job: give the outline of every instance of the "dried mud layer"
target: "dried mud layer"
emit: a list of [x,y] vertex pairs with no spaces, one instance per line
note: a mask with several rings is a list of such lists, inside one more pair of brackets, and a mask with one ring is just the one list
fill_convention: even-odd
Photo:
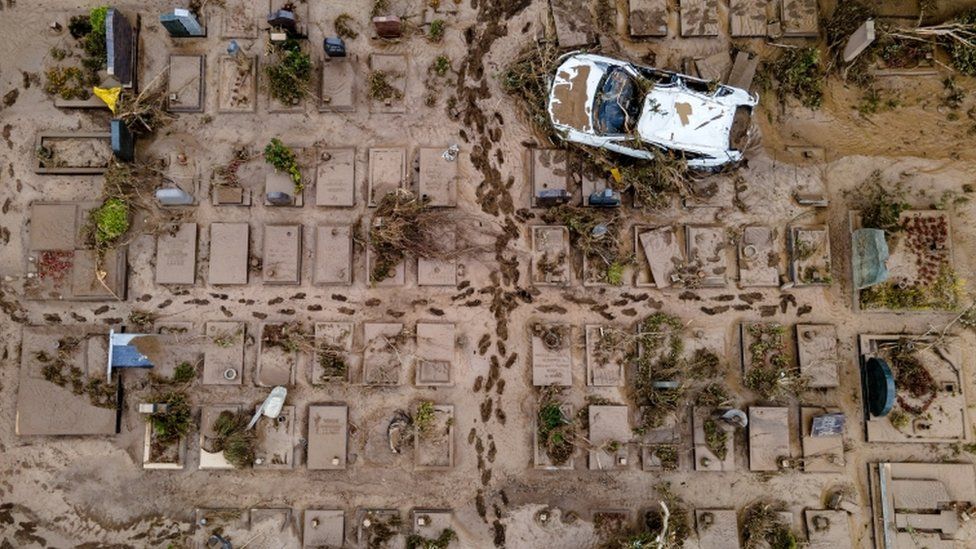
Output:
[[[397,41],[377,41],[366,26],[373,2],[309,2],[309,47],[317,63],[336,16],[348,12],[360,33],[346,43],[357,65],[355,111],[318,112],[318,98],[307,98],[300,112],[271,113],[260,83],[252,110],[221,103],[222,32],[232,33],[263,74],[265,32],[237,19],[252,11],[260,21],[268,6],[259,0],[204,2],[208,38],[176,42],[156,22],[174,4],[155,0],[120,6],[131,19],[142,15],[139,75],[144,84],[165,70],[170,54],[206,55],[204,113],[182,113],[166,130],[137,142],[139,158],[165,158],[176,149],[189,155],[199,171],[198,205],[185,210],[181,221],[199,224],[197,275],[192,287],[156,285],[156,237],[141,214],[128,250],[128,300],[97,302],[30,301],[25,298],[29,204],[35,201],[93,201],[101,198],[102,177],[33,174],[35,138],[41,132],[108,131],[107,110],[58,110],[43,90],[44,71],[53,64],[50,48],[71,49],[71,36],[47,27],[89,8],[54,0],[0,0],[0,403],[0,547],[194,547],[194,509],[291,508],[299,535],[244,533],[236,543],[256,537],[248,547],[299,547],[303,510],[344,509],[347,546],[358,546],[356,512],[365,509],[452,509],[458,547],[598,547],[605,538],[607,521],[594,521],[594,511],[625,510],[629,527],[659,502],[655,487],[667,481],[689,509],[743,509],[756,501],[776,499],[792,512],[794,527],[804,539],[803,509],[824,509],[824,496],[834,487],[853,486],[850,547],[873,547],[867,464],[882,461],[973,462],[973,456],[951,444],[866,444],[857,358],[857,335],[940,332],[955,314],[853,311],[847,196],[879,169],[885,181],[902,183],[915,210],[948,202],[954,269],[965,277],[976,268],[976,201],[961,200],[976,182],[976,155],[965,112],[976,103],[973,79],[956,78],[967,94],[957,119],[949,119],[938,104],[942,77],[888,78],[882,83],[900,98],[900,107],[865,118],[856,112],[856,93],[830,78],[822,110],[811,111],[764,94],[755,122],[760,138],[737,173],[713,177],[719,192],[707,207],[677,207],[649,214],[625,205],[620,235],[632,244],[635,226],[709,226],[731,234],[753,224],[773,227],[781,282],[785,284],[788,226],[827,226],[830,244],[829,285],[739,288],[732,244],[725,286],[694,289],[636,287],[629,272],[622,286],[583,287],[575,251],[569,286],[533,286],[531,226],[545,224],[531,204],[525,148],[553,146],[536,133],[499,81],[507,64],[551,23],[547,0],[441,0],[438,17],[447,21],[444,39],[435,44],[418,32]],[[189,432],[183,470],[149,470],[142,468],[145,421],[136,408],[148,392],[145,372],[128,373],[120,434],[76,437],[18,436],[15,429],[25,325],[120,327],[134,310],[154,312],[159,324],[184,326],[202,338],[207,321],[245,322],[243,381],[189,387],[196,423],[202,406],[239,405],[250,411],[269,391],[258,384],[259,332],[261,324],[350,322],[359,335],[365,323],[402,324],[409,333],[420,322],[454,323],[457,349],[448,385],[416,386],[413,366],[398,371],[400,385],[367,386],[363,382],[362,347],[342,382],[312,379],[311,352],[299,351],[287,402],[295,411],[293,466],[238,470],[200,469],[199,423]],[[734,438],[734,470],[695,473],[690,409],[679,420],[678,469],[642,468],[636,436],[611,470],[590,469],[585,446],[577,449],[570,469],[537,469],[533,446],[540,395],[533,385],[531,328],[538,323],[566,324],[572,354],[571,383],[559,397],[579,412],[589,400],[628,405],[632,428],[638,414],[629,383],[587,386],[585,325],[610,325],[630,332],[636,322],[659,310],[675,315],[687,326],[688,349],[706,345],[721,356],[716,378],[726,384],[737,407],[770,404],[743,387],[738,328],[742,322],[824,323],[838,326],[839,388],[809,392],[786,403],[795,417],[800,405],[835,408],[847,414],[845,464],[832,472],[750,473],[748,438],[740,430]],[[418,286],[415,261],[406,261],[405,285],[369,287],[362,234],[356,234],[352,285],[313,285],[315,225],[368,226],[366,163],[369,148],[406,148],[408,173],[418,147],[444,148],[458,143],[457,207],[449,212],[472,234],[454,286]],[[315,189],[306,188],[303,207],[272,207],[262,204],[267,168],[258,157],[237,172],[253,199],[249,207],[213,206],[206,190],[212,169],[227,164],[241,145],[259,152],[273,136],[298,147],[356,147],[354,208],[315,207]],[[718,37],[682,37],[675,12],[666,38],[630,39],[626,0],[600,3],[603,51],[678,71],[685,57],[704,57],[729,47],[726,3],[718,3]],[[453,407],[453,467],[419,468],[412,448],[391,453],[386,430],[398,410],[414,410],[420,400]],[[342,470],[308,470],[303,440],[308,436],[308,407],[334,403],[349,405],[348,453]],[[250,224],[249,283],[219,287],[208,285],[209,226],[212,222]],[[303,224],[299,286],[267,285],[260,275],[265,225]],[[371,111],[365,89],[371,53],[406,56],[404,113]],[[422,0],[391,0],[391,11],[421,20]],[[952,547],[976,547],[976,520],[957,531]],[[449,77],[433,80],[427,69],[439,54],[451,58]],[[968,400],[975,394],[971,351],[959,377]],[[794,194],[825,193],[828,208],[800,207]],[[971,350],[976,338],[957,324],[950,329]],[[796,419],[791,427],[792,457],[799,456],[800,434]],[[823,157],[803,158],[794,147],[822,147]],[[435,465],[450,463],[438,453]]]

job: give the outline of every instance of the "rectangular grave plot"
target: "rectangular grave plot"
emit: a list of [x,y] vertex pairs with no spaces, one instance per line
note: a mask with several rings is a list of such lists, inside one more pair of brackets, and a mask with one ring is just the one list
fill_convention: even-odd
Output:
[[[543,437],[549,437],[549,433],[540,433],[539,426],[539,411],[533,416],[533,462],[535,468],[547,470],[573,470],[575,449],[572,445],[547,447],[546,441]],[[573,405],[566,403],[557,403],[564,425],[572,425],[575,419]],[[545,402],[540,402],[539,407],[544,406]]]
[[205,57],[201,55],[170,55],[169,64],[167,95],[167,109],[172,112],[203,112],[205,104]]
[[406,260],[402,260],[394,266],[387,269],[385,275],[379,271],[374,263],[374,256],[371,249],[367,247],[366,256],[367,277],[369,277],[370,285],[374,287],[394,287],[406,285]]
[[100,174],[105,172],[113,156],[110,132],[49,132],[40,134],[35,142],[33,166],[33,173],[47,175],[77,175]]
[[323,547],[341,547],[345,542],[345,513],[341,510],[330,510],[308,509],[304,511],[303,549],[317,549]]
[[301,275],[302,240],[302,225],[265,225],[264,232],[264,249],[262,267],[264,284],[289,285],[296,285],[300,283]]
[[530,265],[531,273],[530,277],[534,285],[541,286],[568,286],[572,279],[571,273],[572,267],[570,256],[570,240],[568,228],[561,226],[533,226],[532,231],[532,260]]
[[560,48],[576,48],[595,42],[596,29],[593,24],[593,18],[589,7],[589,3],[584,0],[551,0],[550,5],[554,23],[557,40]]
[[300,341],[306,337],[302,332],[302,325],[296,321],[288,323],[262,323],[260,331],[261,336],[258,347],[257,379],[256,384],[264,387],[285,386],[294,385],[299,353],[294,342]]
[[777,231],[765,226],[750,226],[744,228],[739,244],[738,252],[739,286],[744,288],[751,287],[777,287],[780,283],[779,267],[782,260],[781,255],[777,252],[776,241]]
[[282,408],[281,414],[275,419],[264,417],[260,418],[255,427],[258,442],[255,448],[255,469],[285,470],[294,468],[294,448],[296,444],[295,431],[296,415],[294,406],[288,404]]
[[344,405],[315,405],[309,407],[308,444],[308,470],[341,470],[346,468],[348,439],[348,408]]
[[817,37],[819,33],[818,4],[817,0],[781,0],[782,29],[785,36],[794,37]]
[[681,35],[685,37],[694,36],[717,36],[719,31],[718,10],[718,0],[680,0],[680,17]]
[[819,324],[796,324],[796,337],[798,352],[798,364],[802,375],[807,378],[809,387],[814,388],[822,388],[837,387],[839,383],[839,368],[837,328],[833,325]]
[[245,322],[231,321],[211,321],[206,324],[205,332],[207,340],[204,351],[203,384],[208,385],[241,385],[243,380],[246,327]]
[[356,162],[354,146],[344,148],[331,148],[323,149],[319,156],[315,183],[316,193],[316,206],[341,207],[350,207],[355,206]]
[[685,225],[686,256],[689,264],[697,266],[702,274],[700,282],[702,287],[726,287],[731,263],[730,253],[731,249],[726,230],[722,227],[710,226],[697,226]]
[[414,437],[415,446],[416,468],[420,470],[444,470],[452,468],[454,464],[454,405],[434,405],[434,418],[431,425],[427,429],[423,430]]
[[737,549],[741,547],[739,542],[740,536],[737,513],[734,509],[695,509],[696,528],[701,549]]
[[71,202],[32,202],[30,206],[29,219],[29,251],[55,251],[74,250],[81,242],[82,237],[78,225],[78,204]]
[[763,471],[770,472],[779,470],[779,460],[790,458],[789,409],[785,407],[764,407],[750,406],[749,411],[749,423],[748,428],[750,464],[750,471]]
[[572,366],[571,329],[569,324],[549,324],[537,323],[532,326],[530,334],[532,354],[532,377],[534,386],[546,386],[551,385],[568,386],[572,385]]
[[394,532],[393,536],[387,540],[387,547],[397,548],[405,546],[405,535],[399,530],[403,520],[398,509],[380,509],[372,508],[370,509],[360,509],[357,513],[357,520],[356,529],[359,546],[364,547],[368,546],[367,541],[375,537],[379,531],[385,539],[389,537],[388,532]]
[[[270,207],[302,207],[304,203],[304,188],[298,188],[289,174],[269,167],[269,171],[265,174],[264,205]],[[306,170],[302,169],[303,185],[312,183]],[[300,159],[304,149],[296,147],[290,147]],[[276,196],[276,202],[272,203],[268,196]]]
[[663,37],[668,35],[668,0],[629,0],[629,16],[628,21],[630,36],[635,37]]
[[694,462],[696,471],[731,471],[735,469],[734,452],[734,435],[731,429],[726,428],[724,423],[714,418],[714,410],[710,409],[695,408],[692,410],[693,422]]
[[314,385],[349,381],[352,358],[351,354],[353,346],[353,322],[324,322],[314,324],[315,348],[311,370],[311,383]]
[[234,465],[227,461],[222,451],[217,451],[215,444],[217,437],[214,425],[221,413],[227,412],[233,414],[238,414],[243,407],[238,404],[229,404],[225,405],[206,405],[201,407],[200,418],[199,449],[200,447],[199,469],[204,470],[220,469],[222,470],[233,469]]
[[421,198],[427,200],[429,205],[433,207],[455,207],[457,203],[458,160],[446,160],[443,155],[446,148],[425,148],[421,147],[418,154],[419,169],[418,184],[418,191]]
[[590,405],[588,409],[589,423],[589,432],[588,437],[592,447],[589,452],[589,470],[603,470],[627,468],[630,464],[630,441],[632,434],[629,418],[628,407],[619,405]]
[[316,227],[315,262],[313,281],[315,285],[348,285],[352,283],[353,261],[353,252],[352,229],[348,226],[321,225]]
[[256,3],[252,0],[229,0],[221,15],[220,38],[225,39],[239,38],[244,39],[252,39],[257,38],[258,26],[256,12]]
[[[458,273],[458,260],[454,258],[418,258],[417,265],[418,286],[456,286]],[[445,228],[443,234],[444,249],[452,251],[457,249],[457,232],[451,228]]]
[[325,58],[322,63],[320,85],[320,101],[318,109],[321,112],[355,112],[355,102],[357,89],[356,80],[356,56],[339,58]]
[[[453,514],[451,510],[443,509],[438,510],[432,509],[415,509],[411,512],[412,518],[412,527],[413,533],[427,540],[434,540],[438,539],[442,532],[447,529],[453,529]],[[452,543],[447,546],[453,548],[455,544]]]
[[157,238],[156,263],[156,273],[155,280],[157,284],[182,284],[191,285],[195,282],[196,264],[197,223],[184,223],[178,225],[174,225],[170,230],[161,234]]
[[531,148],[526,151],[528,175],[532,190],[531,206],[541,208],[569,201],[574,191],[572,184],[568,153],[561,149],[545,149]]
[[838,408],[801,407],[801,437],[803,461],[803,471],[812,473],[821,472],[841,472],[845,469],[844,434],[822,434],[818,436],[813,436],[812,430],[814,418],[830,414],[841,413]]
[[365,323],[364,328],[363,377],[363,383],[367,385],[401,385],[401,373],[404,366],[403,362],[408,355],[406,347],[408,342],[403,331],[403,325],[399,323]]
[[653,228],[645,226],[635,226],[635,247],[638,264],[635,280],[635,285],[639,287],[656,287],[662,289],[671,287],[673,277],[679,268],[686,263],[681,238],[678,232],[669,226]]
[[194,514],[194,524],[206,524],[206,528],[202,527],[195,528],[192,537],[191,547],[200,548],[207,547],[207,542],[213,531],[219,530],[224,538],[233,543],[244,543],[253,536],[250,532],[250,514],[247,509],[233,508],[196,508]]
[[256,111],[257,103],[257,90],[258,60],[256,56],[247,56],[243,54],[239,54],[235,57],[224,55],[219,58],[217,66],[218,96],[218,102],[217,109],[219,113],[252,113]]
[[239,285],[246,284],[248,280],[249,236],[249,225],[245,223],[212,223],[210,229],[209,283],[213,285]]
[[613,387],[622,386],[624,382],[624,367],[625,361],[624,350],[615,345],[615,334],[621,333],[620,329],[615,327],[599,325],[586,325],[585,334],[587,369],[587,384],[591,386]]
[[832,282],[829,232],[826,226],[819,227],[793,227],[790,233],[790,244],[791,248],[790,267],[792,278],[797,286],[829,286]]
[[387,193],[394,192],[406,186],[406,148],[370,148],[369,152],[368,165],[368,207],[376,207]]
[[415,384],[419,386],[446,386],[453,385],[453,378],[452,371],[456,358],[455,325],[448,323],[418,323],[416,329],[416,345]]
[[384,89],[387,85],[390,91],[382,97],[370,98],[370,112],[398,114],[406,112],[405,96],[407,88],[407,76],[409,69],[407,56],[392,54],[374,54],[370,55],[370,64],[369,85],[373,86],[382,81]]
[[767,36],[767,11],[770,0],[730,0],[730,29],[732,37],[746,37]]

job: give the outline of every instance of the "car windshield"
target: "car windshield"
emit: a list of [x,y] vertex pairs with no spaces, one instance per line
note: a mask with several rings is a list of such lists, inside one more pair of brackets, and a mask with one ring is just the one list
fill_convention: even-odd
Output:
[[596,130],[602,134],[625,134],[633,130],[639,116],[642,98],[637,85],[633,77],[620,67],[613,67],[607,73],[601,85],[595,104],[595,122]]

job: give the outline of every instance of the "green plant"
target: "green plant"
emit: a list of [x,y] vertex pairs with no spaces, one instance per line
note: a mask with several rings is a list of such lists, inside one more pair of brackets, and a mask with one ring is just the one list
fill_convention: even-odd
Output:
[[417,406],[413,418],[413,423],[417,432],[423,434],[429,433],[433,427],[436,419],[436,413],[433,401],[421,401]]
[[88,33],[84,35],[82,46],[88,57],[89,63],[85,66],[97,70],[105,65],[107,61],[106,30],[106,20],[109,6],[100,6],[91,9],[89,16],[89,25],[90,29]]
[[269,92],[272,97],[284,105],[295,105],[308,95],[310,90],[309,85],[312,74],[312,64],[310,55],[302,50],[301,43],[293,39],[289,39],[280,45],[272,46],[272,50],[275,54],[274,61],[265,68],[269,83]]
[[165,411],[150,414],[147,419],[151,424],[158,441],[164,444],[174,442],[185,436],[189,432],[192,421],[192,412],[187,394],[181,390],[174,390],[159,396],[153,399],[157,405],[161,404],[165,405]]
[[544,394],[540,404],[537,416],[537,437],[538,443],[544,450],[551,463],[558,466],[567,462],[573,454],[575,437],[575,425],[563,412],[560,402],[550,394]]
[[573,248],[581,251],[589,266],[593,266],[598,273],[597,278],[601,281],[617,285],[622,284],[623,272],[626,261],[623,256],[622,243],[618,237],[620,214],[592,208],[585,208],[566,205],[561,206],[547,210],[542,217],[546,223],[564,225],[568,228]]
[[304,188],[303,178],[294,152],[277,138],[272,138],[270,142],[264,149],[264,155],[265,161],[277,170],[288,174],[293,182],[296,194],[301,192]]
[[91,87],[97,84],[97,77],[91,73],[76,67],[53,67],[45,72],[45,81],[44,91],[49,94],[58,96],[65,100],[86,99],[91,96]]
[[177,365],[172,378],[175,383],[184,383],[192,381],[196,378],[196,369],[193,364],[184,361]]
[[790,529],[789,525],[783,523],[778,512],[783,506],[778,504],[759,502],[746,509],[743,527],[743,549],[758,549],[762,548],[775,549],[796,549],[798,545],[797,538]]
[[430,65],[430,69],[435,75],[443,77],[451,70],[451,61],[449,57],[445,55],[438,55]]
[[706,418],[702,425],[704,433],[706,446],[720,461],[724,461],[727,457],[729,433],[717,423],[716,419],[710,418]]
[[823,88],[825,77],[821,63],[820,50],[814,47],[787,48],[782,56],[771,64],[770,68],[772,75],[776,82],[777,92],[781,99],[787,96],[792,96],[799,100],[802,105],[811,109],[817,109],[821,106],[823,98]]
[[129,217],[130,212],[128,203],[119,198],[109,198],[98,208],[92,211],[90,215],[94,226],[94,240],[97,247],[103,249],[109,248],[118,242],[121,237],[128,231],[130,226]]
[[452,541],[457,540],[457,534],[453,529],[445,528],[440,533],[436,539],[427,539],[417,534],[412,534],[408,536],[406,541],[407,549],[447,549]]
[[334,26],[336,33],[340,38],[347,39],[354,39],[358,37],[359,33],[353,28],[354,20],[350,14],[346,13],[342,13],[334,19]]
[[244,468],[252,465],[255,458],[256,435],[254,431],[246,429],[251,417],[245,412],[234,413],[227,410],[219,414],[212,427],[214,433],[213,452],[222,452],[226,460],[237,468]]
[[386,71],[374,71],[370,72],[367,83],[367,94],[370,99],[381,102],[400,100],[403,96],[403,92],[391,84],[390,79],[396,75]]
[[444,20],[440,19],[434,19],[430,24],[427,34],[427,38],[432,42],[438,43],[442,41],[445,33],[446,24]]
[[[952,66],[961,73],[970,76],[976,76],[976,8],[971,8],[954,19],[951,24],[959,26],[956,37],[950,34],[943,36],[940,42],[944,45],[950,54]],[[960,41],[957,36],[965,38]]]

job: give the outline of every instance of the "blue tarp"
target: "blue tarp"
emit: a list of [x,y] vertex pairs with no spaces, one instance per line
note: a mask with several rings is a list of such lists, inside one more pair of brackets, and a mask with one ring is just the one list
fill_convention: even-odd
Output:
[[861,228],[854,231],[852,237],[852,254],[853,282],[855,289],[863,289],[883,282],[888,279],[889,273],[885,264],[889,256],[889,252],[884,231],[880,229]]

